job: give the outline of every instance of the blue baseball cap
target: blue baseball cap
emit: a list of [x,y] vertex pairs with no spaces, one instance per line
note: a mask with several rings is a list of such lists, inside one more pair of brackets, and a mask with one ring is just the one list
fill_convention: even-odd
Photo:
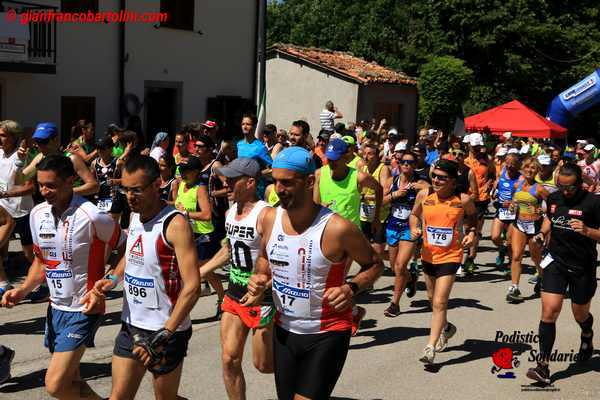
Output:
[[53,138],[57,133],[57,128],[55,124],[48,122],[44,122],[37,125],[35,130],[32,136],[33,139],[41,139],[43,140]]
[[293,146],[283,150],[277,154],[272,164],[272,168],[288,169],[306,175],[314,173],[316,168],[315,163],[309,151],[301,147]]
[[344,140],[340,139],[332,139],[329,143],[325,152],[325,155],[328,160],[337,161],[346,153],[348,148],[348,144]]

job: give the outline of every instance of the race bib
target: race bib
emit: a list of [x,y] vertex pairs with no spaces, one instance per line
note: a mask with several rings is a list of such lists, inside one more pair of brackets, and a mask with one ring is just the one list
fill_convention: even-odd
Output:
[[4,182],[0,182],[0,192],[6,192],[7,190],[7,184]]
[[146,278],[136,277],[125,273],[124,288],[128,301],[132,302],[133,304],[140,305],[147,308],[154,309],[158,308],[158,299],[155,278]]
[[550,253],[547,253],[540,263],[540,267],[543,269],[544,269],[554,261],[554,260]]
[[103,199],[99,199],[97,204],[97,208],[102,212],[109,212],[112,206],[112,198],[107,198]]
[[535,225],[534,221],[525,221],[517,220],[517,226],[522,232],[526,234],[531,235],[535,234]]
[[435,227],[427,226],[426,231],[428,245],[443,247],[448,247],[452,243],[453,237],[453,229],[449,228]]
[[498,216],[501,221],[514,221],[516,218],[516,213],[515,211],[511,211],[510,208],[500,208],[499,210],[499,214]]
[[284,315],[292,317],[301,317],[305,318],[310,317],[310,289],[293,287],[281,283],[273,278],[272,283],[273,293],[275,294],[274,298],[274,302],[279,312]]
[[411,213],[411,208],[405,206],[399,205],[401,206],[394,207],[392,211],[392,213],[393,217],[399,219],[403,220],[407,220],[409,217]]
[[74,287],[73,274],[70,269],[49,269],[47,268],[45,272],[48,286],[51,297],[56,298],[65,299],[72,298],[74,294]]
[[367,203],[361,203],[360,212],[360,216],[361,220],[369,222],[373,222],[375,215],[375,205],[365,204]]

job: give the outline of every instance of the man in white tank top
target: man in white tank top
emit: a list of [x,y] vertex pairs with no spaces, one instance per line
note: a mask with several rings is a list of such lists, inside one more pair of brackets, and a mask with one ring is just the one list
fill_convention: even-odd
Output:
[[261,174],[260,166],[256,160],[249,158],[237,158],[226,166],[217,169],[218,174],[225,177],[228,191],[228,199],[234,203],[227,212],[225,225],[227,237],[221,250],[200,269],[202,276],[229,263],[229,285],[222,305],[221,330],[223,377],[229,399],[246,399],[245,380],[242,368],[242,360],[246,341],[249,331],[253,329],[252,342],[253,365],[262,373],[273,373],[272,322],[275,312],[272,302],[272,298],[269,293],[259,305],[248,307],[241,304],[246,296],[248,282],[254,271],[259,253],[262,237],[262,220],[265,213],[270,208],[267,203],[258,199],[256,188],[257,178]]
[[112,399],[133,399],[146,370],[151,371],[156,398],[173,399],[177,397],[183,362],[191,335],[191,321],[189,315],[199,296],[200,284],[197,253],[190,224],[180,212],[160,199],[160,175],[158,163],[148,156],[138,156],[127,161],[124,167],[121,187],[132,211],[125,256],[108,278],[98,282],[90,293],[91,297],[99,296],[115,287],[119,281],[123,281],[124,297],[121,330],[117,336],[112,359]]
[[[275,376],[278,398],[282,400],[329,398],[342,371],[350,341],[352,318],[351,311],[354,293],[372,284],[383,272],[383,264],[356,225],[314,202],[312,195],[315,183],[315,164],[308,152],[298,147],[292,147],[279,152],[273,164],[273,176],[277,193],[282,205],[275,209],[268,209],[262,222],[263,238],[255,274],[250,278],[246,305],[259,303],[266,289],[272,285],[274,303],[277,309],[276,324],[274,332],[274,354]],[[346,282],[347,269],[346,264],[348,257],[361,265],[361,270],[350,282]]]

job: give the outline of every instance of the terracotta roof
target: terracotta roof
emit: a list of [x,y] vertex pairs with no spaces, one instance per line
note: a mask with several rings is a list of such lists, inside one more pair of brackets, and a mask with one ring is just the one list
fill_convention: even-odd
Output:
[[376,83],[388,83],[393,84],[416,85],[416,78],[410,77],[404,73],[381,66],[374,62],[369,62],[361,58],[355,56],[348,52],[334,51],[325,49],[284,44],[275,44],[269,50],[274,50],[305,61],[325,68],[336,72],[363,84]]

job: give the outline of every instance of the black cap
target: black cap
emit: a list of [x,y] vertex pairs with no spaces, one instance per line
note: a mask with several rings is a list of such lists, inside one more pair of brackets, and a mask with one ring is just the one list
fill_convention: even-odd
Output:
[[180,171],[182,172],[192,170],[196,170],[200,171],[202,168],[202,164],[199,158],[198,158],[194,156],[191,156],[186,159],[182,160],[182,161],[178,166]]
[[458,163],[454,161],[445,159],[441,159],[435,163],[434,169],[438,169],[445,172],[452,178],[457,178],[458,176]]
[[109,149],[114,147],[114,143],[110,137],[111,136],[108,136],[97,140],[95,144],[96,149],[103,150]]

